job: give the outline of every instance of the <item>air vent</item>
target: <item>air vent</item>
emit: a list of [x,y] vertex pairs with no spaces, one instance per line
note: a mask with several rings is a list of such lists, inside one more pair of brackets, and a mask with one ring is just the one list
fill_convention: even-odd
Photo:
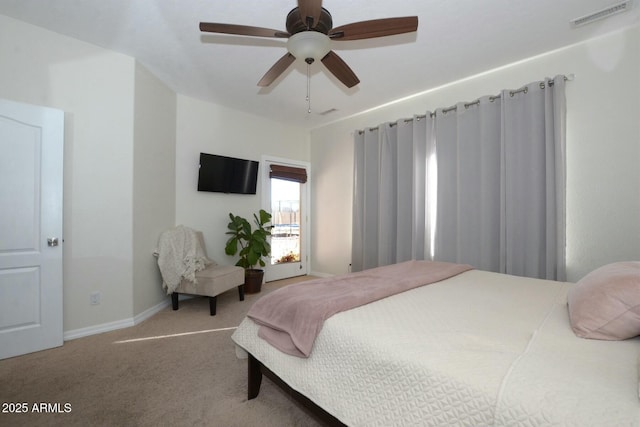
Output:
[[338,111],[336,108],[331,108],[329,109],[319,113],[317,114],[324,116],[332,113]]
[[577,27],[589,24],[589,23],[606,18],[612,15],[624,12],[631,8],[631,0],[626,0],[603,9],[598,11],[570,21],[573,27]]

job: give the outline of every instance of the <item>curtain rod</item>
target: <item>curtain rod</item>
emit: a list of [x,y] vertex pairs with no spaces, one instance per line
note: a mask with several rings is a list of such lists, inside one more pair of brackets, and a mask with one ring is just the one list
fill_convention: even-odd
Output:
[[[509,91],[510,96],[512,97],[516,94],[521,93],[528,93],[528,87],[526,86],[521,87],[521,88]],[[445,114],[452,111],[457,111],[457,105],[454,106],[443,108],[441,112]],[[464,104],[465,109],[480,103],[480,98]],[[405,123],[412,122],[415,118],[410,118],[406,119],[402,119],[395,122],[391,122],[389,126],[393,126],[397,125],[399,121],[403,121]],[[563,77],[565,81],[573,81],[575,77],[573,73]],[[501,94],[489,97],[490,102],[494,102],[497,99],[501,99]],[[426,114],[415,116],[416,121],[426,117]],[[379,126],[367,128],[369,131],[378,130]],[[539,85],[541,89],[545,89],[545,83],[542,81]],[[430,117],[436,117],[436,111],[429,113]],[[551,80],[547,83],[551,87],[555,83]],[[362,134],[365,130],[359,130],[358,133]]]

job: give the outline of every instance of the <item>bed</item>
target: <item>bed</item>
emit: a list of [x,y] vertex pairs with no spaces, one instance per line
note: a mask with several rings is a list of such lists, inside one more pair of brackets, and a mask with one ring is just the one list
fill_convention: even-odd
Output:
[[[324,321],[307,358],[284,353],[258,336],[261,325],[246,317],[232,336],[239,357],[248,357],[249,399],[258,395],[262,373],[266,374],[323,417],[328,424],[356,426],[456,426],[540,426],[544,425],[581,426],[640,426],[640,408],[638,372],[640,337],[621,339],[588,339],[575,335],[576,320],[567,308],[567,301],[579,294],[573,289],[577,284],[519,277],[471,269],[440,281],[408,290],[335,314]],[[625,320],[625,326],[640,318],[637,308],[639,301],[625,304],[631,307],[631,321]],[[640,298],[640,282],[632,280],[631,298]],[[640,272],[640,263],[632,263],[632,276]],[[593,314],[593,308],[587,305],[582,310]]]

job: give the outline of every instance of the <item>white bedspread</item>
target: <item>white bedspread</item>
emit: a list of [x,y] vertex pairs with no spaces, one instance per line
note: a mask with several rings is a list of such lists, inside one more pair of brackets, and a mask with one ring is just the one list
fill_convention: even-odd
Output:
[[326,321],[309,358],[302,359],[284,354],[257,337],[258,326],[246,318],[233,335],[233,340],[277,374],[292,387],[305,395],[349,426],[390,426],[394,425],[445,426],[621,426],[640,426],[637,362],[640,351],[640,338],[619,342],[587,340],[575,337],[569,325],[566,304],[566,294],[571,284],[510,276],[473,270],[442,282],[408,291],[334,316]]

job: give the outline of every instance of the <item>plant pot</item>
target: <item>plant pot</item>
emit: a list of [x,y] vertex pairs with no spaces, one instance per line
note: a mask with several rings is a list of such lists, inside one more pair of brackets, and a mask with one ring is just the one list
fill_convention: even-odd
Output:
[[251,294],[258,293],[261,291],[261,287],[264,277],[264,270],[260,269],[245,269],[245,274],[244,293]]

